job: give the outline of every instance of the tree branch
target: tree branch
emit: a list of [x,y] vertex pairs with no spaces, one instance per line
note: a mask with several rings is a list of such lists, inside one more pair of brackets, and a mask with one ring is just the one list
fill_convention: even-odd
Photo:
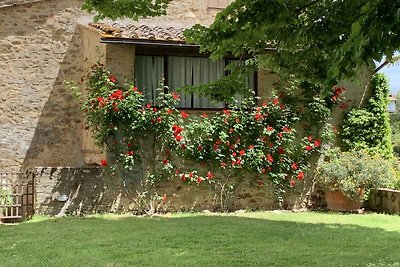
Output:
[[296,14],[300,14],[302,10],[303,11],[305,9],[306,9],[311,6],[321,1],[322,0],[315,0],[310,3],[302,7],[298,8],[295,12]]

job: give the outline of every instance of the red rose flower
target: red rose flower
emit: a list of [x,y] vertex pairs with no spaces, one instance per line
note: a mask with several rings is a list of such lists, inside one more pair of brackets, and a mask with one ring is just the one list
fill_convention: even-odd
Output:
[[112,75],[110,75],[109,78],[110,81],[114,83],[118,82],[117,81],[116,77]]
[[203,181],[202,177],[199,176],[197,179],[197,183],[201,183]]
[[185,119],[189,117],[189,114],[185,112],[182,111],[181,114],[182,118]]
[[304,178],[304,172],[300,171],[297,176],[298,181],[299,180],[303,180]]
[[245,155],[245,150],[240,150],[239,153],[241,156]]
[[182,141],[183,137],[180,135],[176,135],[175,138],[177,142],[178,142]]
[[130,150],[132,151],[128,151],[127,155],[128,153],[128,156],[133,156],[134,155],[134,151]]
[[200,144],[197,149],[199,150],[197,151],[203,151],[203,148]]
[[167,112],[168,114],[172,114],[173,113],[172,109],[168,108],[170,109],[167,109]]
[[271,132],[272,130],[273,132],[274,128],[270,126],[267,126],[267,131]]
[[275,162],[274,161],[273,157],[269,154],[267,156],[267,161],[271,163]]
[[313,138],[310,134],[307,138],[309,142],[312,142]]
[[310,151],[313,149],[312,146],[308,145],[305,147],[305,150]]
[[164,159],[163,162],[164,165],[166,165],[170,162],[169,161],[168,159]]
[[230,110],[228,110],[224,109],[223,112],[228,118],[229,116],[230,118],[231,114]]
[[314,146],[316,147],[320,147],[321,145],[321,141],[317,139],[317,140],[314,141]]
[[179,135],[183,130],[183,128],[178,125],[174,124],[172,127],[172,131],[173,130],[175,135]]
[[207,178],[209,179],[213,179],[214,178],[214,174],[209,171],[207,173]]
[[204,112],[201,116],[203,119],[208,117],[209,116],[205,113]]
[[279,147],[278,150],[278,154],[284,154],[285,153],[285,149],[281,147]]
[[297,170],[298,168],[298,166],[296,162],[294,162],[291,164],[291,168],[294,170]]
[[122,100],[124,98],[123,91],[119,89],[117,90],[111,94],[109,98],[111,99],[109,100]]
[[274,98],[273,103],[273,105],[275,105],[279,104],[279,99],[278,98]]
[[173,99],[178,100],[179,100],[180,96],[180,95],[175,92],[172,92],[171,94],[173,98]]
[[254,116],[254,119],[257,121],[262,120],[264,117],[262,114],[258,113],[257,112]]
[[186,181],[186,175],[184,174],[182,174],[181,179],[182,181]]
[[291,187],[294,187],[296,184],[297,183],[293,180],[289,180],[291,181],[289,182]]
[[107,166],[108,165],[107,160],[103,159],[101,161],[101,166]]

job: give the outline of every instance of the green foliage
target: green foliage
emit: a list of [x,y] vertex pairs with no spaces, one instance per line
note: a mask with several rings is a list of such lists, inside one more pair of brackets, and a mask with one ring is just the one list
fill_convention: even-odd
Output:
[[[201,44],[201,52],[210,53],[212,58],[220,58],[227,53],[231,53],[236,56],[248,54],[254,57],[256,66],[270,67],[286,79],[291,78],[312,82],[319,86],[325,95],[338,81],[348,78],[354,78],[363,66],[368,65],[373,68],[372,60],[380,61],[384,55],[390,59],[395,51],[400,47],[400,39],[395,37],[400,32],[398,11],[400,7],[400,3],[395,1],[377,0],[345,1],[273,0],[236,0],[224,10],[218,14],[213,24],[208,27],[196,25],[185,33],[189,42]],[[274,48],[276,52],[266,53],[266,49]]]
[[109,18],[115,20],[118,18],[129,18],[137,20],[141,17],[151,17],[163,15],[166,13],[166,9],[168,5],[172,0],[86,0],[81,8],[90,12],[96,10],[98,13],[95,18],[97,20],[105,18]]
[[[344,79],[356,77],[362,67],[366,65],[373,69],[373,60],[380,62],[384,56],[390,61],[394,53],[400,46],[400,18],[399,14],[400,4],[397,0],[334,0],[235,0],[225,9],[217,14],[214,22],[208,27],[196,25],[185,33],[187,40],[192,43],[200,44],[202,52],[209,53],[213,59],[221,58],[227,54],[231,54],[239,58],[244,55],[252,59],[251,64],[255,67],[269,67],[285,79],[294,79],[311,82],[317,85],[324,95],[328,93],[333,85]],[[99,18],[131,18],[136,20],[140,17],[155,16],[164,14],[171,0],[118,0],[112,1],[86,0],[83,8],[89,11],[96,10]]]
[[387,109],[388,101],[388,85],[386,77],[382,74],[376,74],[371,81],[372,95],[364,108],[354,108],[344,117],[341,135],[344,148],[349,149],[365,149],[373,153],[379,153],[386,157],[392,157],[393,153],[391,142],[391,134],[389,117]]
[[400,158],[400,112],[399,114],[398,111],[395,113],[390,115],[390,120],[392,132],[391,140],[392,140],[393,151],[394,155],[398,158]]
[[[177,179],[183,182],[196,184],[207,183],[218,186],[223,191],[227,193],[233,190],[243,176],[250,173],[254,184],[262,187],[272,183],[275,187],[278,195],[300,183],[305,179],[309,156],[320,151],[323,141],[318,136],[319,132],[313,136],[311,129],[298,135],[296,128],[304,114],[298,108],[295,95],[288,91],[263,102],[261,106],[257,106],[253,95],[241,102],[240,107],[233,105],[223,111],[208,115],[194,116],[182,111],[178,111],[175,107],[179,98],[179,94],[160,91],[155,106],[146,104],[142,92],[129,83],[123,86],[118,85],[116,78],[100,64],[95,64],[87,77],[87,93],[77,94],[77,88],[73,90],[82,102],[86,127],[91,129],[94,139],[99,147],[105,146],[113,155],[111,164],[117,169],[121,166],[125,169],[132,170],[149,152],[154,165],[147,175],[151,184],[160,179]],[[324,113],[330,110],[320,101],[315,109],[320,118],[317,122],[323,122],[327,117]],[[202,167],[191,167],[193,162],[199,163]],[[336,88],[331,95],[336,97],[337,92]]]
[[357,151],[340,152],[338,149],[332,149],[326,156],[326,161],[320,163],[317,169],[317,176],[318,182],[322,185],[325,190],[334,191],[341,191],[350,198],[359,199],[360,195],[359,193],[360,189],[365,189],[367,192],[371,188],[387,187],[391,188],[395,187],[399,180],[399,172],[397,162],[385,159],[378,155],[371,155],[366,152],[361,150]]
[[213,82],[206,84],[202,84],[194,86],[187,86],[180,89],[189,94],[194,93],[202,97],[206,97],[213,101],[218,102],[225,102],[234,103],[235,97],[238,96],[243,96],[248,97],[252,96],[247,81],[249,74],[255,70],[254,67],[250,66],[245,67],[244,64],[229,64],[226,68],[229,74],[228,76],[224,76],[217,80]]
[[11,193],[12,193],[9,188],[4,188],[0,186],[0,214],[2,214],[4,210],[2,207],[4,205],[8,205],[12,204],[12,200]]

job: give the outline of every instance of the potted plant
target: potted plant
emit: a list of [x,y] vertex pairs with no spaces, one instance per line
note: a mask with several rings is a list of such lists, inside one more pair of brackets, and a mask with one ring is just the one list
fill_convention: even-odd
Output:
[[318,165],[317,172],[317,181],[325,191],[325,197],[328,209],[332,210],[347,211],[351,211],[358,210],[361,206],[363,202],[368,196],[371,188],[385,187],[393,181],[397,177],[397,173],[393,168],[392,162],[377,155],[371,155],[362,150],[355,150],[346,152],[342,152],[337,149],[331,149],[325,156],[325,160]]

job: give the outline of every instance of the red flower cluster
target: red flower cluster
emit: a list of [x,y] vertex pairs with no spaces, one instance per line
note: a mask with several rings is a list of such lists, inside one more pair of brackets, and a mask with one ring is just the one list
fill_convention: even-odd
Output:
[[116,83],[117,81],[116,77],[114,75],[110,75],[109,78],[110,82]]
[[258,113],[257,112],[254,116],[254,119],[257,121],[262,120],[264,117],[262,114]]
[[181,116],[184,120],[185,119],[189,117],[189,114],[183,111],[181,112]]
[[171,94],[173,98],[173,99],[178,100],[180,99],[180,95],[175,92],[172,92]]
[[123,91],[119,89],[117,90],[111,94],[109,98],[111,99],[109,100],[123,100],[124,98]]
[[172,127],[173,133],[174,136],[176,141],[178,142],[182,141],[183,137],[180,135],[183,130],[183,128],[176,124],[175,123]]
[[334,86],[333,89],[333,97],[332,95],[331,99],[333,102],[337,102],[342,96],[346,89],[343,87]]

